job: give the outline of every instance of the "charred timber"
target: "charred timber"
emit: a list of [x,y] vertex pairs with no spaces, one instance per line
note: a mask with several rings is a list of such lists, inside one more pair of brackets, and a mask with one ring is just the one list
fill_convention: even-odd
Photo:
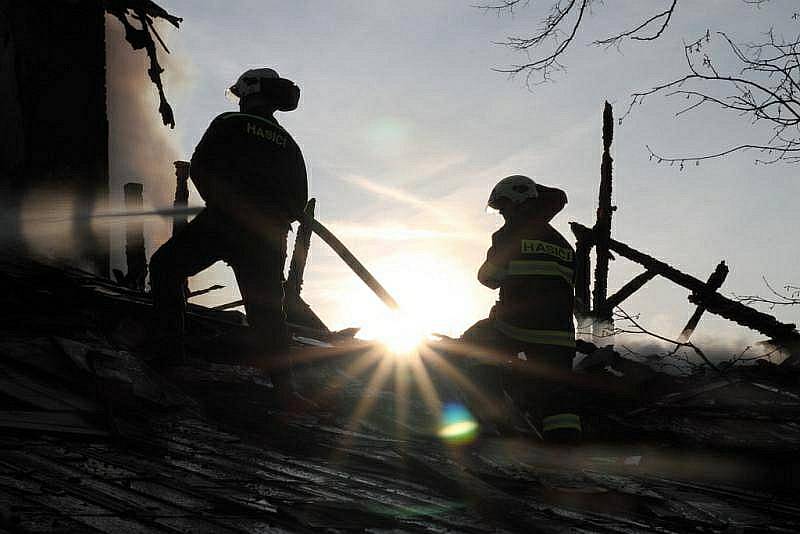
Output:
[[[174,161],[176,176],[176,188],[173,206],[176,210],[181,210],[188,207],[189,193],[188,183],[190,172],[190,163],[186,161]],[[188,215],[174,215],[173,222],[172,235],[176,235],[188,222]]]
[[606,299],[606,309],[598,312],[602,317],[610,316],[613,308],[619,305],[655,277],[658,273],[648,270],[633,278],[615,293]]
[[[762,333],[780,343],[795,342],[800,341],[800,334],[795,329],[795,324],[781,323],[774,317],[723,296],[716,292],[709,292],[706,283],[667,264],[616,240],[609,239],[609,248],[620,255],[643,266],[647,269],[691,291],[689,300],[698,305],[703,305],[710,312]],[[591,232],[592,230],[582,225],[572,222],[573,229],[579,232]]]
[[590,258],[590,252],[592,247],[592,243],[591,239],[582,239],[577,236],[575,258],[575,305],[576,313],[586,316],[590,311],[590,271],[591,267]]
[[396,301],[388,292],[366,268],[347,248],[344,244],[323,225],[318,220],[312,220],[313,230],[354,272],[376,295],[382,301],[392,310],[398,310],[399,306]]
[[304,210],[304,214],[297,232],[288,276],[286,282],[286,291],[287,295],[300,295],[302,288],[304,272],[307,261],[308,254],[312,232],[312,222],[314,219],[316,199],[312,198],[308,202]]
[[[133,289],[144,290],[147,271],[147,264],[143,228],[143,223],[128,221],[126,225],[126,244],[125,248],[127,271],[123,284]],[[133,211],[143,209],[143,184],[131,182],[124,184],[124,200],[126,209]]]
[[[608,286],[609,252],[609,242],[611,234],[612,213],[613,209],[611,204],[612,192],[612,170],[613,160],[610,154],[610,149],[613,139],[613,114],[611,105],[606,101],[604,108],[603,117],[603,152],[601,166],[601,176],[597,214],[597,220],[595,225],[596,249],[597,258],[595,270],[595,280],[593,296],[593,308],[596,313],[602,314],[609,310],[606,304]],[[610,319],[610,311],[608,315],[599,315],[600,319]]]
[[[714,272],[709,277],[706,283],[707,288],[705,293],[713,293],[719,290],[727,277],[729,270],[724,260],[717,265]],[[706,310],[705,306],[701,304],[697,306],[696,310],[686,324],[679,337],[678,342],[686,343],[699,323],[699,321]]]
[[285,285],[285,309],[288,322],[307,327],[319,332],[329,334],[330,330],[301,297],[301,293],[304,275],[313,228],[316,199],[312,198],[307,203],[297,232],[288,276]]

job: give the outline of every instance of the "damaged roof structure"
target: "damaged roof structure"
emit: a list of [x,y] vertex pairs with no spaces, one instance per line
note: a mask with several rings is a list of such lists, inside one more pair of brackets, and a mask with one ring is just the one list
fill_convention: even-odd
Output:
[[[241,313],[190,306],[189,325],[194,340],[186,365],[164,368],[135,348],[146,332],[152,305],[148,296],[83,271],[5,256],[0,263],[1,310],[0,365],[0,532],[253,532],[354,531],[729,532],[792,532],[800,528],[800,509],[797,505],[800,392],[796,376],[769,365],[735,368],[722,376],[710,372],[675,378],[628,359],[612,362],[618,373],[610,376],[602,365],[587,365],[584,376],[600,379],[602,387],[585,407],[587,424],[597,443],[569,452],[544,447],[535,435],[523,429],[508,435],[486,434],[460,445],[442,437],[441,406],[431,405],[422,387],[408,387],[404,400],[393,379],[376,386],[375,373],[401,371],[400,364],[377,345],[335,333],[315,341],[295,331],[294,355],[297,392],[310,401],[280,411],[267,373],[236,361],[236,347],[223,341],[245,328]],[[446,341],[431,344],[420,354],[434,388],[444,400],[450,378],[442,362],[453,361]]]

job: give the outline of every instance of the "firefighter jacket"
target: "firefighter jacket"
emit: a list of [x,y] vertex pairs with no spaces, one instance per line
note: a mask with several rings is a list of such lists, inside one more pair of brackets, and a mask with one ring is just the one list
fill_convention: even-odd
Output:
[[194,151],[191,162],[191,178],[208,207],[231,213],[271,213],[286,216],[290,222],[301,218],[307,199],[307,180],[306,169],[301,151],[291,135],[272,118],[236,112],[222,113],[213,120]]
[[492,236],[492,245],[487,254],[487,258],[478,274],[479,281],[488,287],[501,289],[499,299],[492,312],[493,326],[506,336],[525,343],[551,345],[574,348],[575,344],[573,317],[573,306],[574,250],[562,235],[542,219],[514,223],[507,223]]

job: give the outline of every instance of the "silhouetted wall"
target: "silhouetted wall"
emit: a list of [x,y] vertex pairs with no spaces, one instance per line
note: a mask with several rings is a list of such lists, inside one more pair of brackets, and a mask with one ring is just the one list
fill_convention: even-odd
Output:
[[[62,242],[53,254],[101,274],[108,275],[108,236],[102,231],[91,231],[89,221],[81,218],[108,199],[108,125],[106,116],[104,11],[100,0],[0,0],[0,140],[0,188],[4,213],[2,234],[7,237],[6,246],[21,244],[29,249],[36,236],[31,237],[19,217],[39,217],[52,205],[71,213],[69,247]],[[37,209],[27,210],[28,205],[38,205]]]

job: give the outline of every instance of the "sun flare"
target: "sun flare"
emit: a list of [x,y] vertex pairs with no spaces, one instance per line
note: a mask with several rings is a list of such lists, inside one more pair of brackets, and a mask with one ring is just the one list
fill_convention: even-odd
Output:
[[389,352],[397,356],[407,356],[414,353],[424,342],[430,333],[425,330],[424,325],[415,320],[407,314],[402,312],[393,312],[385,320],[373,322],[371,333],[372,338],[384,345]]
[[344,318],[343,323],[362,327],[358,338],[378,341],[385,344],[389,350],[400,353],[412,351],[427,339],[433,332],[457,336],[474,321],[480,318],[488,307],[489,293],[481,291],[470,269],[446,257],[432,253],[396,253],[380,259],[370,268],[376,277],[397,300],[401,307],[398,311],[391,311],[354,277],[340,290],[339,302],[347,304],[337,309],[338,315]]

